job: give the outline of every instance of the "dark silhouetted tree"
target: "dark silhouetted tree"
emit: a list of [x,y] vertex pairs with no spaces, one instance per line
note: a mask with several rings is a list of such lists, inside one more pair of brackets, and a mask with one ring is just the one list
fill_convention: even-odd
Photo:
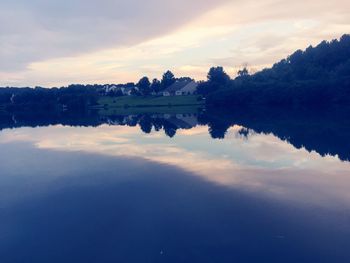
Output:
[[151,119],[148,115],[144,115],[146,116],[143,116],[139,123],[140,127],[143,132],[147,134],[151,133],[152,129],[152,124]]
[[178,80],[176,81],[183,81],[190,82],[195,80],[189,77],[181,77],[176,79]]
[[176,80],[174,74],[170,71],[168,71],[164,73],[161,81],[162,89],[165,89],[172,85]]
[[212,67],[209,71],[207,75],[207,77],[208,81],[199,83],[198,90],[197,88],[199,94],[204,95],[214,92],[220,89],[225,87],[229,84],[230,80],[230,78],[226,73],[223,68],[224,67]]
[[239,70],[237,74],[238,74],[239,77],[245,77],[249,75],[249,72],[247,68],[245,66],[243,69]]
[[161,91],[161,87],[162,87],[161,83],[158,79],[154,78],[152,82],[150,88],[152,92],[156,92],[156,93],[160,91]]
[[223,67],[219,67],[221,66],[217,67],[212,67],[209,71],[207,77],[208,81],[214,84],[224,86],[222,85],[226,85],[229,82],[230,78],[226,72],[224,71]]
[[137,84],[137,86],[141,94],[141,95],[146,96],[150,94],[151,92],[150,86],[151,84],[148,78],[149,77],[144,77],[142,78],[141,78]]

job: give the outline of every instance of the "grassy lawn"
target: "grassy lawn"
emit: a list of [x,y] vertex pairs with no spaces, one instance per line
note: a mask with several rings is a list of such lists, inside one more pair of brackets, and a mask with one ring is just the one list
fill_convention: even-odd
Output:
[[141,107],[162,107],[185,106],[202,105],[203,101],[198,100],[199,96],[192,95],[194,96],[180,96],[158,97],[152,97],[154,96],[146,97],[127,96],[114,98],[112,97],[100,97],[98,104],[99,104],[98,108],[118,108]]
[[105,108],[101,109],[98,111],[100,115],[104,116],[125,115],[149,114],[194,114],[199,113],[202,108],[200,105],[194,105],[190,106],[186,106],[164,107],[133,107],[125,108],[123,107],[119,108],[115,107],[111,108]]
[[101,97],[98,102],[98,105],[92,108],[99,110],[99,114],[107,116],[110,115],[124,115],[137,114],[154,113],[169,114],[192,113],[198,113],[202,108],[204,104],[203,100],[199,100],[199,96],[192,95],[194,96],[180,96],[158,97],[151,96],[147,97],[126,96],[122,97]]

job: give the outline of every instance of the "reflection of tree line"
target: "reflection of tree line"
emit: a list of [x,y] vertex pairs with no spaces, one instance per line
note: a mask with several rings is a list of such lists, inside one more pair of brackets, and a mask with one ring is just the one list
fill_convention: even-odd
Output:
[[280,139],[288,142],[298,149],[303,148],[310,152],[315,151],[323,156],[328,155],[338,155],[341,160],[350,160],[350,109],[338,108],[317,111],[303,110],[290,111],[263,107],[265,108],[245,109],[231,109],[230,112],[221,112],[210,111],[199,117],[199,123],[208,125],[210,134],[214,138],[224,138],[227,131],[232,125],[237,125],[245,127],[239,132],[241,136],[249,138],[251,132],[262,134],[272,134]]
[[104,121],[109,124],[114,125],[125,125],[129,126],[134,127],[138,125],[143,132],[147,134],[151,133],[153,129],[158,132],[164,130],[165,134],[171,138],[176,135],[177,130],[182,129],[190,129],[195,127],[198,123],[198,119],[196,114],[159,114],[143,114],[139,115],[121,116],[116,116],[105,118]]
[[165,134],[170,137],[174,137],[178,129],[191,129],[198,125],[198,118],[197,114],[139,114],[131,115],[101,116],[96,113],[98,112],[80,112],[42,111],[37,112],[0,113],[0,130],[8,128],[33,127],[36,127],[52,125],[58,125],[94,127],[105,124],[113,125],[134,127],[139,126],[144,133],[151,133],[152,130],[159,131],[164,130]]
[[102,123],[99,116],[95,114],[88,114],[85,112],[72,112],[50,111],[29,111],[27,112],[18,112],[14,113],[0,112],[0,131],[4,129],[8,129],[26,127],[40,127],[52,125],[77,126],[90,127],[95,127],[101,125]]
[[328,154],[333,155],[338,155],[341,160],[350,160],[350,109],[334,109],[316,113],[309,110],[287,111],[276,110],[269,108],[249,109],[232,109],[228,112],[209,110],[198,115],[190,114],[179,114],[175,115],[159,114],[138,114],[127,116],[100,116],[95,112],[84,113],[72,112],[51,112],[21,113],[12,114],[0,113],[0,130],[6,128],[31,127],[54,125],[58,124],[72,126],[91,126],[95,127],[104,124],[135,127],[139,126],[144,133],[149,133],[153,130],[158,132],[163,131],[168,137],[174,137],[179,129],[190,129],[200,125],[207,125],[212,138],[217,139],[221,139],[225,138],[227,130],[234,125],[238,125],[244,127],[239,131],[239,135],[248,139],[252,132],[257,133],[269,134],[271,133],[277,137],[288,142],[298,149],[303,147],[309,151],[315,151],[324,156]]

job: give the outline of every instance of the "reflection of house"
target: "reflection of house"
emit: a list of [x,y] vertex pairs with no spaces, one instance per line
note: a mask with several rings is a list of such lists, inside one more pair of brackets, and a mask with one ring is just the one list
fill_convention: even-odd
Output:
[[179,114],[175,116],[179,119],[180,119],[188,124],[192,127],[194,127],[198,125],[198,119],[196,115],[192,114]]
[[198,120],[196,116],[191,114],[176,114],[178,115],[169,116],[167,119],[167,121],[179,129],[190,129],[198,125]]
[[171,96],[190,95],[195,94],[198,84],[194,81],[190,81],[187,80],[183,81],[177,81],[169,87],[162,92],[162,95],[165,96]]

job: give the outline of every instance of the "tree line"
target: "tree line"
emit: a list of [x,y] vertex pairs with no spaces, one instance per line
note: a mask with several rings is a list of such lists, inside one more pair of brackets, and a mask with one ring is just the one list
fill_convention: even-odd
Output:
[[208,80],[200,84],[199,89],[199,93],[207,97],[207,104],[219,107],[250,105],[261,106],[296,107],[323,107],[333,105],[347,105],[350,101],[350,35],[344,35],[338,40],[324,41],[315,47],[310,46],[305,51],[299,50],[277,63],[271,68],[263,70],[257,73],[250,75],[246,68],[239,71],[238,75],[235,79],[231,79],[222,67],[211,68],[208,74]]
[[[137,83],[130,83],[126,85],[120,84],[116,86],[118,87],[131,88],[131,95],[138,96],[147,96],[157,94],[165,90],[172,85],[177,81],[193,81],[193,79],[189,77],[184,77],[176,78],[174,74],[169,70],[163,74],[161,79],[154,78],[151,82],[147,76],[142,77]],[[109,97],[110,96],[116,97],[124,95],[120,89],[118,89],[108,93]]]
[[[37,87],[33,88],[25,87],[21,88],[11,87],[6,87],[0,88],[0,106],[8,110],[55,110],[64,107],[73,110],[84,110],[97,103],[100,96],[111,96],[113,97],[124,96],[120,89],[127,88],[131,89],[131,95],[136,96],[146,96],[163,91],[177,81],[192,81],[192,78],[186,77],[176,78],[174,74],[168,70],[163,75],[161,80],[154,78],[151,83],[148,77],[142,77],[136,84],[132,82],[124,84],[117,84],[101,85],[97,84],[91,85],[73,84],[66,87],[56,88],[58,87],[50,88]],[[106,86],[115,86],[117,89],[106,92]]]
[[[251,75],[246,67],[241,69],[235,78],[231,78],[225,71],[223,67],[212,67],[207,74],[207,80],[199,82],[198,93],[205,97],[208,106],[217,107],[236,107],[249,105],[262,106],[295,107],[326,107],[330,105],[347,105],[350,101],[350,35],[344,35],[338,40],[324,41],[315,47],[310,46],[305,51],[299,50],[269,68]],[[54,109],[58,107],[65,107],[78,110],[85,109],[97,103],[99,96],[103,95],[114,96],[123,96],[119,89],[113,90],[106,94],[104,85],[86,85],[74,84],[66,87],[46,89],[41,87],[31,88],[0,88],[0,105],[8,110],[45,109]],[[166,71],[160,80],[156,79],[151,80],[147,77],[142,77],[137,83],[117,84],[118,88],[131,88],[131,94],[135,96],[147,96],[161,92],[177,81],[193,81],[188,77],[176,78],[171,71]]]

